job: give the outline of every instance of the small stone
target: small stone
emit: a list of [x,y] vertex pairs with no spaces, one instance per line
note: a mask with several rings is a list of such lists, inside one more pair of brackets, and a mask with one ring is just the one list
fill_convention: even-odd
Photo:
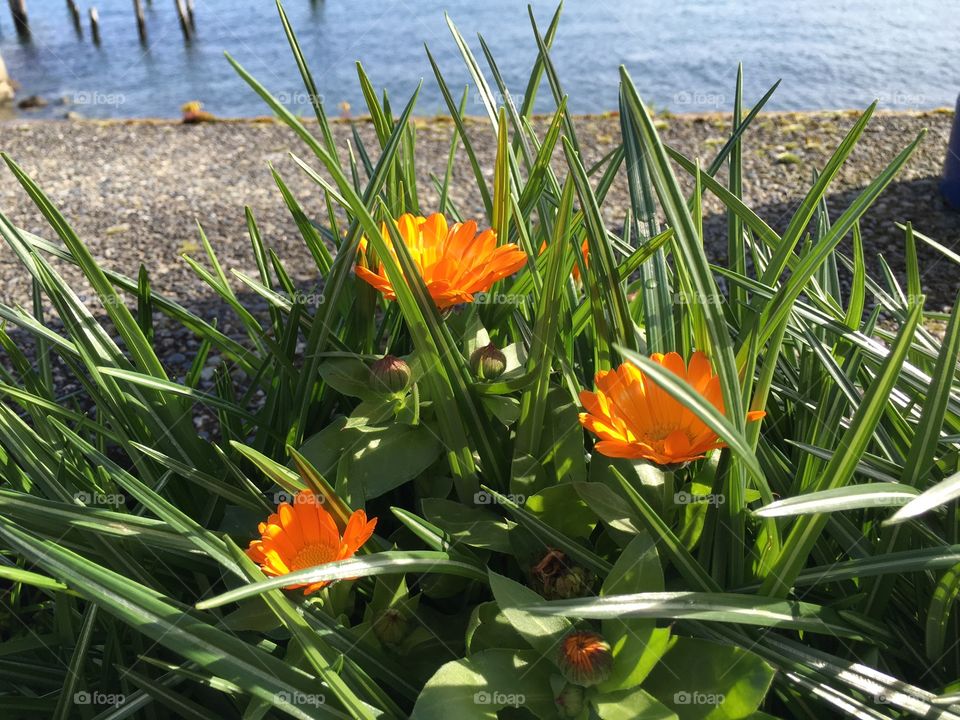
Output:
[[787,151],[778,154],[775,159],[778,164],[794,165],[801,163],[801,158],[795,153]]
[[31,95],[19,101],[18,106],[21,109],[32,109],[45,107],[49,104],[47,100],[41,96],[37,95]]

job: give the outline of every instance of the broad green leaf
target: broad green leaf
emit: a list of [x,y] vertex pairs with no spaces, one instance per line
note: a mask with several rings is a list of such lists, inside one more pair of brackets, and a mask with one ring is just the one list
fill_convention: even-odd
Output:
[[[611,677],[599,685],[599,690],[604,692],[628,689],[640,684],[653,668],[667,649],[671,636],[670,627],[658,628],[654,619],[611,619],[602,621],[602,635],[610,643],[614,658],[613,671]],[[621,595],[639,591],[662,592],[664,587],[663,575],[655,546],[649,534],[644,531],[631,541],[622,553],[604,582],[600,592],[600,597]]]
[[532,606],[544,603],[543,599],[534,591],[510,579],[488,570],[491,590],[500,610],[518,633],[530,644],[532,648],[546,658],[556,654],[559,641],[574,628],[564,617],[546,617],[529,613],[527,609]]
[[774,677],[774,669],[756,655],[744,649],[720,645],[700,639],[681,638],[669,651],[647,679],[645,689],[674,711],[684,720],[737,720],[750,717],[760,706]]

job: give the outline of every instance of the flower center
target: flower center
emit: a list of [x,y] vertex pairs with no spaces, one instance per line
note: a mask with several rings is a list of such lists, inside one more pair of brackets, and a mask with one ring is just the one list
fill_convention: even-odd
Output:
[[336,559],[336,548],[321,544],[312,544],[306,546],[299,551],[290,564],[291,571],[295,571],[317,566],[331,562]]

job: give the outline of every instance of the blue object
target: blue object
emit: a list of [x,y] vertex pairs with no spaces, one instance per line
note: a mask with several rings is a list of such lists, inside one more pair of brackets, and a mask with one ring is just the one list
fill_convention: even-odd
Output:
[[960,97],[958,97],[954,119],[947,150],[941,186],[941,192],[948,204],[960,211]]

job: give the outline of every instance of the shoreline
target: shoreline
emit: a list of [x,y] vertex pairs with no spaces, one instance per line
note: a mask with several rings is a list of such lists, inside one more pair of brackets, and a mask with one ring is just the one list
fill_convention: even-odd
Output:
[[[0,124],[33,123],[83,123],[102,126],[142,126],[184,125],[182,119],[177,117],[123,117],[101,118],[80,116],[76,117],[31,117],[29,111],[14,110],[12,115],[0,115]],[[756,118],[813,117],[831,115],[842,117],[859,117],[866,110],[855,108],[791,110],[762,110]],[[938,115],[954,115],[955,108],[947,106],[925,109],[899,109],[879,108],[874,111],[874,117],[922,117]],[[730,111],[678,112],[663,109],[652,112],[655,118],[673,118],[684,121],[711,121],[730,117]],[[256,115],[258,116],[222,117],[216,116],[199,124],[257,125],[284,124],[274,115]],[[355,116],[329,116],[328,121],[332,124],[371,123],[372,119],[368,113]],[[595,120],[618,117],[618,110],[596,113],[575,113],[570,116],[576,120]],[[444,124],[453,122],[449,115],[413,115],[411,121],[416,123],[429,122]],[[479,114],[463,116],[465,123],[489,122],[488,116]],[[548,113],[532,113],[531,119],[538,121],[550,120],[553,116]],[[317,120],[311,113],[296,116],[307,124],[316,124]],[[70,112],[71,105],[63,105],[64,112]]]

